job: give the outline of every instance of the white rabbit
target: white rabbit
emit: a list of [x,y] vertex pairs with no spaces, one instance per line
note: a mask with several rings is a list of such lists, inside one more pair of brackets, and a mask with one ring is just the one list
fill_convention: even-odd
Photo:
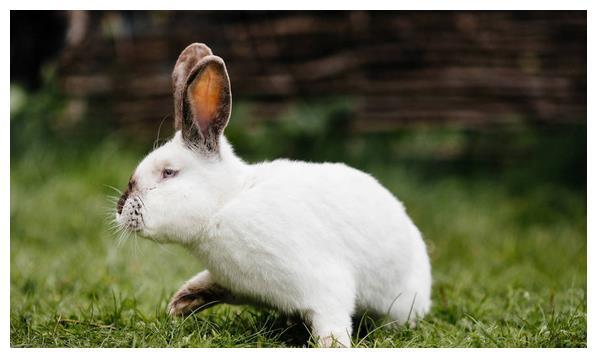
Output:
[[290,314],[299,314],[309,325],[320,346],[351,346],[351,315],[365,311],[385,315],[400,324],[413,323],[430,310],[431,269],[425,243],[400,202],[371,176],[342,164],[298,162],[284,159],[250,165],[238,158],[222,133],[230,117],[231,97],[228,74],[221,58],[214,56],[206,45],[194,43],[181,53],[173,71],[176,133],[170,141],[148,154],[135,170],[127,189],[118,202],[116,220],[122,228],[159,242],[175,242],[187,247],[206,268],[184,284],[168,305],[171,315],[188,314],[218,302],[263,304]]

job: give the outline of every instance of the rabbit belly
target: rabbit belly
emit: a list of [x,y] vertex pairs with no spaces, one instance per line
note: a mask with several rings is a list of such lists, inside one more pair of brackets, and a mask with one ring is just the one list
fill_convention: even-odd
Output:
[[219,282],[233,291],[289,312],[338,311],[353,313],[358,309],[383,314],[389,313],[392,319],[402,323],[428,312],[431,281],[429,259],[421,235],[397,200],[372,177],[343,165],[294,163],[291,170],[270,171],[266,180],[257,184],[223,209],[214,217],[210,238],[197,245],[197,253]]

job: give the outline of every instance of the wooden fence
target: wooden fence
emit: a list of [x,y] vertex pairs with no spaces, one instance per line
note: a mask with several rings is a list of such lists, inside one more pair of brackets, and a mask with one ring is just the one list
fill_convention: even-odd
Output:
[[265,118],[274,117],[297,99],[318,99],[346,97],[354,104],[354,130],[383,130],[416,123],[438,123],[455,122],[473,126],[483,126],[514,120],[542,123],[586,121],[586,11],[479,12],[383,11],[286,12],[274,11],[186,11],[136,12],[71,12],[65,46],[60,55],[59,72],[61,87],[73,98],[73,108],[83,108],[89,113],[98,113],[126,124],[160,120],[172,111],[170,73],[179,52],[191,42],[205,42],[226,61],[231,78],[234,100],[243,99],[255,103],[255,115]]

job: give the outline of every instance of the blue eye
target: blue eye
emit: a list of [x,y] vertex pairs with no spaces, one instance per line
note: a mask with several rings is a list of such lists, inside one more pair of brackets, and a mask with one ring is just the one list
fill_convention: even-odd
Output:
[[170,169],[167,168],[162,170],[162,178],[169,178],[174,177],[177,173],[178,171],[171,169]]

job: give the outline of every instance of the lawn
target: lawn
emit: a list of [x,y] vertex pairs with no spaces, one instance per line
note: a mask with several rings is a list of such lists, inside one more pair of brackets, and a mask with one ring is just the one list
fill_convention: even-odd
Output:
[[[108,225],[114,209],[111,186],[122,188],[143,151],[126,146],[121,140],[106,138],[84,150],[60,149],[31,150],[11,155],[11,347],[299,347],[312,345],[308,332],[301,323],[290,324],[276,312],[241,306],[218,306],[186,319],[171,319],[164,313],[169,297],[181,283],[202,268],[201,263],[177,246],[162,246],[133,236],[120,242]],[[584,190],[539,181],[513,185],[497,176],[461,176],[454,173],[423,175],[405,165],[376,163],[359,167],[373,174],[404,202],[410,214],[425,236],[433,266],[433,307],[431,313],[415,328],[393,329],[366,317],[355,317],[353,343],[355,347],[586,347],[586,196]]]

